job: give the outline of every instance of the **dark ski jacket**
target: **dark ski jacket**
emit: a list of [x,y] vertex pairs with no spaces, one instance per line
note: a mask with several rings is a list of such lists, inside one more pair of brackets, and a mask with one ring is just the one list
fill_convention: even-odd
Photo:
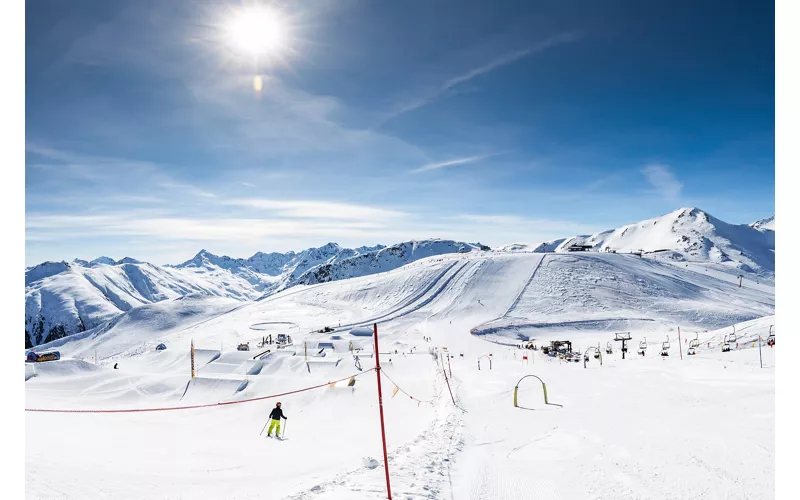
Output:
[[284,416],[281,408],[277,408],[273,408],[272,412],[269,415],[271,419],[276,420],[280,420],[281,417],[285,419],[288,418]]

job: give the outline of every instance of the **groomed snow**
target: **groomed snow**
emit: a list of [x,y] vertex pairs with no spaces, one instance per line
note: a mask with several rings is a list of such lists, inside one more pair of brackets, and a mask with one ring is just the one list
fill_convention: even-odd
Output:
[[[26,408],[103,409],[146,408],[242,400],[300,389],[361,373],[351,388],[346,382],[279,397],[289,421],[283,443],[258,436],[276,399],[186,410],[133,413],[26,413],[26,486],[28,498],[275,498],[340,500],[385,498],[384,475],[371,338],[350,335],[351,328],[379,323],[382,378],[393,497],[407,499],[553,498],[557,499],[774,498],[774,347],[758,348],[746,343],[768,331],[774,315],[774,290],[768,282],[740,288],[730,274],[713,275],[683,266],[619,254],[470,253],[429,257],[391,271],[353,279],[293,287],[261,301],[243,304],[220,298],[167,301],[133,310],[106,328],[40,347],[59,349],[62,361],[26,365]],[[523,337],[541,345],[555,338],[571,340],[583,349],[601,344],[604,364],[590,356],[587,367],[498,343],[518,344]],[[290,333],[295,345],[267,352],[256,347],[264,335]],[[519,408],[513,408],[514,385],[527,373],[546,381],[549,400],[564,407],[544,405],[541,384],[529,377],[519,385]],[[732,332],[734,322],[744,344],[730,352],[722,353],[718,338]],[[620,328],[632,332],[627,359],[623,360],[612,334]],[[189,380],[189,344],[195,341],[197,378]],[[685,353],[695,335],[705,343],[692,358]],[[668,358],[657,355],[667,335],[671,344]],[[646,356],[636,356],[636,346],[647,336]],[[453,405],[443,371],[452,372]],[[478,371],[478,357],[492,354],[492,370],[483,361]],[[433,349],[453,355],[450,361],[430,354]],[[240,342],[250,342],[251,351],[236,351]],[[360,373],[349,344],[359,352]],[[612,341],[614,354],[604,354],[607,341]],[[168,345],[166,351],[154,351],[160,341]],[[314,333],[329,325],[335,332]],[[403,390],[393,397],[394,382]]]

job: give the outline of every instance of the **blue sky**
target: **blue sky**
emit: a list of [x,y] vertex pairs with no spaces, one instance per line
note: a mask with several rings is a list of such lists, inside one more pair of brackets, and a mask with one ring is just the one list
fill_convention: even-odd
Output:
[[[491,1],[457,0],[267,2],[284,32],[279,48],[255,60],[230,43],[229,19],[256,2],[28,0],[26,8],[26,264],[61,259],[130,256],[160,264],[185,261],[201,248],[243,258],[257,251],[297,250],[334,241],[351,246],[433,237],[453,238],[495,245],[546,240],[607,229],[659,215],[684,206],[697,206],[730,223],[745,223],[774,214],[774,10],[768,1]],[[260,97],[252,87],[256,74],[264,81]]]

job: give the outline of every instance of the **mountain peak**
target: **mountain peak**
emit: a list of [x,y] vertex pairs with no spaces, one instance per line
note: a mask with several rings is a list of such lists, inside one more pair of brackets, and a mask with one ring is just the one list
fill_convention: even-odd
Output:
[[763,230],[770,230],[775,231],[775,215],[772,216],[753,222],[750,226],[756,229]]
[[115,260],[109,257],[105,256],[101,256],[89,261],[89,265],[96,264],[100,264],[113,265],[117,262]]
[[140,264],[143,262],[131,257],[125,257],[114,263],[118,265],[121,264]]

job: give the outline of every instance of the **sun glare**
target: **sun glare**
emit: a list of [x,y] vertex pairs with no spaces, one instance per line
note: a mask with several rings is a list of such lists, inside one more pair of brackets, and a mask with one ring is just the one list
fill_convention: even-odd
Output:
[[287,28],[286,23],[277,10],[264,6],[258,6],[241,9],[232,14],[225,26],[225,30],[229,44],[237,51],[253,57],[261,57],[279,54],[284,47],[287,37]]

